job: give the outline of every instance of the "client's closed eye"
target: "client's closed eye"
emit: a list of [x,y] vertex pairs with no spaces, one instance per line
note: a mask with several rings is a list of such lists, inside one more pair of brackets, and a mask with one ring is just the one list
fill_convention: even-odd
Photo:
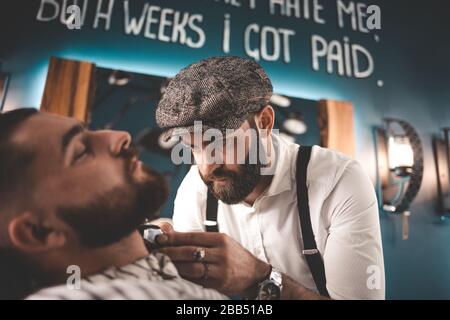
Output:
[[91,150],[91,149],[88,143],[86,142],[81,142],[77,145],[76,150],[74,153],[73,163],[76,163],[82,161],[86,156],[90,154]]

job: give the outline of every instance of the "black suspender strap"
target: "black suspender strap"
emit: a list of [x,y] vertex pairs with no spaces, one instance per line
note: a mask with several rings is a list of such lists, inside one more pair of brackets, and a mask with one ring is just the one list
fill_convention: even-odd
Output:
[[218,205],[218,201],[210,191],[208,190],[207,196],[206,211],[206,219],[204,223],[207,232],[217,232],[219,231],[218,227],[217,218]]
[[298,153],[296,170],[297,192],[297,203],[300,221],[301,230],[303,242],[303,249],[302,253],[304,254],[311,273],[317,288],[322,296],[329,297],[329,296],[326,286],[326,281],[324,264],[320,253],[317,248],[314,235],[312,228],[310,216],[308,191],[306,183],[307,171],[307,167],[310,159],[312,148],[311,146],[300,146]]

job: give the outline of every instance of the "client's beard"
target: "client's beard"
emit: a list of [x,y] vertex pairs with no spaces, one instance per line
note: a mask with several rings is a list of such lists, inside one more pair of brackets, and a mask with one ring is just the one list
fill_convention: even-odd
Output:
[[74,229],[82,246],[93,248],[109,245],[117,242],[132,233],[141,224],[147,219],[154,219],[158,217],[157,212],[166,200],[168,196],[168,188],[167,183],[163,177],[159,174],[147,167],[142,166],[148,177],[144,182],[133,182],[131,176],[127,177],[128,183],[122,187],[118,187],[104,193],[97,195],[93,201],[81,207],[61,207],[58,211],[59,216]]

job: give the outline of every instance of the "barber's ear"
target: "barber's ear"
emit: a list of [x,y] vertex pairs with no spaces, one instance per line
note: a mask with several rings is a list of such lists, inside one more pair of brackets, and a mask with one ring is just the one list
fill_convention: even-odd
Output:
[[269,105],[267,105],[261,110],[260,111],[258,115],[258,128],[267,130],[267,133],[270,134],[274,126],[275,117],[275,113],[273,108]]
[[60,248],[65,245],[66,239],[65,235],[62,231],[56,230],[50,226],[47,226],[31,212],[26,212],[13,218],[9,223],[8,230],[9,237],[14,247],[24,252],[35,253],[39,253]]

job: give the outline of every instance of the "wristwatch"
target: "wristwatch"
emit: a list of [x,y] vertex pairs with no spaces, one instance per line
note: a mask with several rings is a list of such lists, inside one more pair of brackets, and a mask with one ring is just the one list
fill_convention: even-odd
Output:
[[280,300],[282,291],[282,277],[281,273],[276,270],[273,266],[270,275],[268,279],[259,284],[258,291],[257,300]]

